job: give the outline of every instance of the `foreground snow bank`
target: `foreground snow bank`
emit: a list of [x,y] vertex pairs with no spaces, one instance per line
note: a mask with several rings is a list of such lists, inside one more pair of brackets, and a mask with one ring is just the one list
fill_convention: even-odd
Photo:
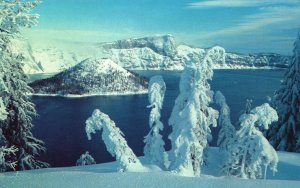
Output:
[[273,176],[269,171],[267,180],[247,180],[228,177],[224,177],[219,174],[219,168],[222,162],[222,156],[219,152],[218,148],[209,148],[208,153],[209,158],[206,166],[203,167],[202,174],[200,177],[185,177],[175,175],[169,172],[161,171],[158,167],[149,165],[148,160],[144,158],[141,158],[141,162],[148,168],[148,172],[135,172],[117,173],[118,164],[114,162],[87,166],[83,166],[63,168],[53,168],[20,172],[4,173],[0,174],[0,183],[1,187],[58,187],[128,187],[190,187],[228,187],[232,188],[237,187],[249,188],[256,187],[270,187],[274,188],[281,187],[287,187],[291,188],[295,187],[299,187],[300,183],[300,154],[283,152],[278,152],[279,157],[278,172]]

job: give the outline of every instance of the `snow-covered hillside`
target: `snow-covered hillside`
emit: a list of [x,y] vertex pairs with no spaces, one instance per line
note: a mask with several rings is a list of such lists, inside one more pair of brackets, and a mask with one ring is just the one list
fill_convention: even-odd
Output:
[[130,72],[126,70],[109,59],[88,59],[83,61],[77,65],[66,70],[49,78],[44,79],[35,81],[30,84],[36,94],[45,95],[81,96],[84,95],[112,95],[116,94],[119,95],[130,94],[147,93],[147,81],[143,78],[134,73]]
[[271,67],[280,68],[286,68],[290,61],[291,61],[291,57],[290,56],[286,56],[273,53],[266,53],[250,54],[246,55],[244,54],[226,53],[226,64],[224,67],[242,68],[245,67],[258,67],[256,68],[262,67],[266,67],[273,68]]
[[[10,46],[12,47],[11,51],[12,50],[14,54],[22,54],[23,58],[24,67],[23,68],[24,71],[29,74],[39,72],[44,72],[43,66],[40,62],[35,59],[34,53],[33,49],[29,43],[24,40],[20,38],[14,38],[12,40],[14,44],[15,45]],[[24,53],[25,52],[27,53]]]
[[191,188],[196,187],[200,188],[203,187],[207,188],[224,187],[228,187],[233,188],[237,187],[250,188],[256,187],[271,188],[279,188],[283,187],[294,188],[298,188],[300,184],[300,174],[299,176],[300,167],[299,163],[300,159],[300,155],[296,153],[278,152],[279,158],[278,172],[274,176],[268,171],[267,180],[257,179],[259,180],[246,180],[237,178],[220,176],[219,169],[222,162],[222,154],[220,154],[218,148],[209,148],[207,153],[208,157],[207,165],[204,166],[200,177],[189,177],[179,176],[165,171],[161,171],[157,166],[149,165],[149,161],[143,157],[141,159],[142,164],[149,169],[143,172],[124,172],[126,173],[116,172],[119,165],[115,162],[95,165],[61,168],[54,168],[16,172],[2,173],[0,177],[0,183],[1,187],[18,187],[22,188],[33,187],[41,187],[46,188],[51,187],[62,187],[66,188],[85,187],[110,187],[114,188],[119,187],[151,187],[155,188],[160,187],[187,187]]
[[[179,44],[181,45],[176,44],[174,37],[170,35],[162,35],[164,36],[159,36],[131,39],[121,40],[110,43],[75,43],[62,42],[48,46],[32,44],[32,50],[30,54],[34,59],[36,63],[35,66],[32,62],[24,69],[28,73],[40,73],[59,72],[77,64],[87,58],[108,58],[113,60],[114,62],[127,69],[134,70],[182,70],[188,61],[191,54],[195,54],[202,55],[210,49],[195,48],[187,45]],[[246,68],[273,67],[286,67],[291,58],[290,57],[272,53],[268,54],[264,53],[258,54],[246,54],[226,53],[226,51],[223,47],[215,46],[214,49],[213,59],[215,64],[213,68],[233,68],[231,69]]]

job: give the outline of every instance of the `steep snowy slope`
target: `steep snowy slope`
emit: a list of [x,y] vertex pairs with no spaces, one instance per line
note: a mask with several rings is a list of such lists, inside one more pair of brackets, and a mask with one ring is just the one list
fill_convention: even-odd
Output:
[[289,188],[298,188],[300,184],[300,177],[299,173],[300,169],[299,163],[300,155],[296,153],[279,152],[279,158],[280,160],[278,168],[279,172],[273,176],[269,173],[267,180],[247,180],[229,177],[220,176],[219,171],[222,160],[222,155],[220,155],[218,148],[209,148],[207,155],[209,156],[207,166],[203,166],[203,171],[201,177],[185,177],[176,175],[166,171],[162,171],[157,167],[149,164],[146,158],[141,157],[141,162],[148,168],[148,172],[135,172],[117,173],[117,162],[85,166],[62,168],[54,168],[6,173],[1,174],[0,179],[0,183],[1,187],[9,187],[26,188],[37,187],[50,188],[62,187],[66,188],[87,187],[110,187],[114,188],[119,187],[145,187],[149,188],[166,187],[179,188],[183,187],[194,188],[194,187],[201,188],[220,188],[218,187],[231,188],[239,187],[248,188],[258,187],[267,188],[280,188],[284,187]]
[[42,69],[36,69],[30,72],[37,73],[55,73],[60,72],[69,68],[77,64],[86,59],[91,58],[101,58],[104,56],[103,53],[107,54],[100,44],[94,43],[83,43],[64,41],[53,41],[45,44],[43,43],[32,43],[32,55],[37,63],[41,65]]
[[35,81],[29,85],[34,89],[35,94],[41,94],[60,95],[64,96],[69,95],[114,95],[146,93],[147,91],[147,81],[143,78],[135,74],[128,71],[116,64],[112,61],[108,59],[102,59],[98,60],[94,59],[87,59],[77,65],[49,78]]
[[32,56],[36,61],[39,68],[26,69],[27,73],[39,72],[43,72],[47,73],[52,72],[59,72],[77,64],[78,63],[87,58],[109,58],[119,65],[127,69],[134,70],[182,70],[189,59],[190,54],[203,55],[206,51],[210,51],[215,64],[214,63],[214,68],[230,68],[234,69],[239,68],[281,67],[286,67],[291,58],[288,56],[284,56],[277,54],[267,54],[263,53],[259,54],[246,54],[226,53],[225,49],[219,46],[217,46],[207,49],[196,48],[186,45],[177,45],[174,38],[170,35],[162,35],[164,36],[159,36],[121,40],[110,43],[96,44],[98,43],[75,43],[68,45],[59,45],[54,47],[38,46],[33,45],[33,49]]
[[128,69],[135,70],[181,70],[183,69],[183,65],[181,62],[173,60],[172,58],[168,56],[164,56],[154,52],[153,50],[147,47],[143,48],[121,49],[111,49],[111,54],[109,55],[112,60],[121,66]]
[[11,50],[14,52],[12,53],[21,54],[23,55],[24,68],[23,68],[25,72],[31,74],[29,73],[44,72],[43,67],[35,58],[33,54],[33,50],[32,48],[26,40],[22,38],[14,38],[13,41],[14,45]]

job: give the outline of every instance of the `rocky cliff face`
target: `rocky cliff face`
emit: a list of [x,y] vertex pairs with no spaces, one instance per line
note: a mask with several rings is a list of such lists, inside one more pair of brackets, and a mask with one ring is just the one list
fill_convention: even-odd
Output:
[[32,55],[34,59],[38,62],[34,70],[26,70],[30,73],[35,72],[58,72],[66,69],[78,63],[87,58],[108,58],[112,60],[117,64],[127,69],[134,70],[182,70],[189,59],[190,54],[203,56],[207,51],[214,61],[214,68],[230,68],[234,69],[243,68],[276,67],[285,68],[292,57],[269,53],[247,54],[227,53],[224,48],[217,46],[207,49],[196,48],[186,45],[177,45],[174,38],[170,35],[166,35],[164,36],[160,36],[131,39],[121,40],[110,43],[100,44],[87,47],[76,46],[72,49],[63,49],[55,48],[37,49],[33,50]]
[[285,56],[277,54],[270,53],[266,53],[250,54],[246,55],[242,54],[226,53],[226,57],[225,62],[226,62],[226,66],[231,67],[258,67],[256,68],[263,67],[269,67],[286,68],[290,61],[291,61],[291,57],[289,56]]
[[176,45],[174,37],[170,35],[164,35],[166,36],[148,37],[134,39],[120,40],[109,44],[105,44],[104,47],[110,49],[136,49],[136,48],[140,49],[147,48],[158,54],[163,56],[174,57],[176,54]]
[[132,94],[147,93],[147,80],[134,73],[128,71],[116,64],[112,61],[108,59],[102,59],[98,60],[94,59],[87,59],[79,64],[49,78],[35,81],[29,85],[34,89],[34,94],[55,95],[65,96],[70,95],[117,95]]

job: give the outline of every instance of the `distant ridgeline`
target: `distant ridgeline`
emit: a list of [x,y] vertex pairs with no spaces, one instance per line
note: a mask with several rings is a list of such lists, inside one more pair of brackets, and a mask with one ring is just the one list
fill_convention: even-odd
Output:
[[68,69],[49,78],[35,81],[30,84],[34,91],[34,94],[41,95],[75,96],[94,95],[115,95],[138,94],[147,93],[148,81],[144,78],[136,74],[126,70],[108,59],[102,59],[98,60],[94,59],[88,59],[83,61],[75,66]]
[[[88,44],[80,45],[77,43],[71,44],[71,47],[63,46],[48,47],[48,46],[37,47],[33,44],[27,56],[28,62],[24,68],[26,73],[40,73],[59,72],[71,67],[88,58],[108,58],[117,64],[124,68],[132,70],[182,70],[186,63],[190,60],[189,58],[191,54],[196,54],[203,56],[209,49],[194,48],[188,45],[183,44],[177,45],[174,38],[170,35],[163,35],[165,36],[146,37],[142,38],[121,40],[110,43]],[[227,53],[223,47],[215,46],[210,49],[214,49],[214,54],[212,54],[214,62],[214,68],[228,68],[233,69],[266,67],[271,68],[286,68],[292,57],[271,53],[243,54],[231,53]]]

